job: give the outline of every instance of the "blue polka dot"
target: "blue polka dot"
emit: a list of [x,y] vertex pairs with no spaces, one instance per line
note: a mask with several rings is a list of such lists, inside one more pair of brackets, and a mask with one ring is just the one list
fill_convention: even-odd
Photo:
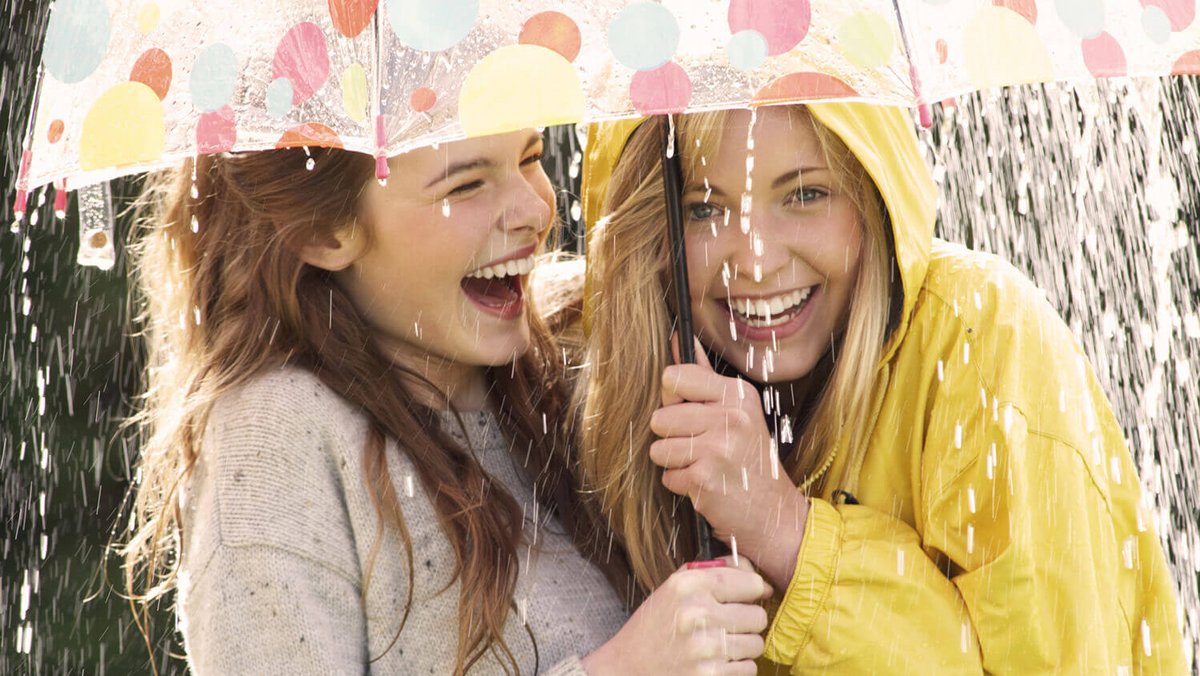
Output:
[[479,0],[391,0],[387,5],[389,19],[393,30],[403,44],[421,51],[441,51],[451,48],[463,39],[472,29],[479,13]]
[[731,65],[740,70],[751,71],[759,67],[764,61],[768,54],[768,45],[764,36],[756,30],[744,30],[733,35],[728,45],[728,58]]
[[680,32],[675,16],[665,7],[655,2],[640,2],[628,6],[615,17],[608,27],[608,43],[613,54],[622,64],[635,70],[644,71],[657,69],[667,63],[672,57],[679,43]]
[[1077,37],[1084,39],[1091,39],[1096,37],[1104,31],[1105,21],[1105,12],[1103,0],[1054,0],[1060,18]]
[[238,67],[236,55],[228,45],[218,43],[205,48],[198,56],[192,68],[190,79],[190,87],[194,105],[202,111],[213,112],[225,106],[232,97],[238,77]]
[[281,77],[273,80],[268,87],[266,93],[266,104],[268,113],[273,117],[280,118],[287,116],[292,107],[293,99],[293,85],[289,79]]
[[43,50],[43,62],[48,73],[60,81],[70,84],[80,82],[95,71],[106,53],[110,37],[111,21],[107,6],[100,0],[57,0],[51,13]]
[[1171,33],[1171,26],[1169,17],[1157,6],[1148,6],[1143,9],[1141,20],[1142,28],[1151,41],[1159,45],[1164,44],[1169,40]]

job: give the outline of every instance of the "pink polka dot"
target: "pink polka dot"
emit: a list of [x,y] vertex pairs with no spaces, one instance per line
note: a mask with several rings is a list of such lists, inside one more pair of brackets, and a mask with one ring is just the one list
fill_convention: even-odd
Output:
[[201,114],[197,124],[196,133],[197,148],[200,153],[205,154],[226,152],[232,149],[236,141],[237,133],[233,109],[227,105],[217,110]]
[[410,97],[410,106],[416,112],[425,112],[433,108],[437,100],[437,94],[430,88],[423,87],[415,90]]
[[1141,0],[1142,7],[1158,7],[1168,18],[1172,31],[1178,32],[1183,30],[1191,24],[1195,17],[1197,0]]
[[1083,57],[1089,72],[1098,77],[1119,77],[1127,74],[1127,69],[1125,56],[1119,43],[1109,33],[1105,32],[1094,38],[1082,40],[1082,47]]
[[762,34],[767,43],[769,57],[788,52],[806,37],[811,21],[811,10],[809,0],[731,0],[728,12],[728,22],[732,34],[736,34],[744,30],[753,30]]
[[674,113],[682,112],[690,102],[692,94],[692,83],[683,68],[673,62],[669,62],[654,70],[635,72],[630,87],[630,96],[635,109],[642,115]]
[[286,78],[292,82],[292,105],[300,105],[312,97],[315,92],[323,86],[328,77],[330,68],[327,42],[323,30],[314,23],[306,22],[296,25],[287,32],[279,44],[273,62],[273,78]]

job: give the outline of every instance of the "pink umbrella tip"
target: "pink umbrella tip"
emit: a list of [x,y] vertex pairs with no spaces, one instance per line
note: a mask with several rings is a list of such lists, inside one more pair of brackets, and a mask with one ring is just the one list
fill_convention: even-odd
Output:
[[932,125],[932,114],[930,105],[926,103],[922,103],[918,107],[919,120],[922,128],[929,129]]

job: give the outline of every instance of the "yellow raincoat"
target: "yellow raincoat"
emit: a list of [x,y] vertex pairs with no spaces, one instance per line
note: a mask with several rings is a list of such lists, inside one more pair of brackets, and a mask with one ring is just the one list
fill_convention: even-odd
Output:
[[[766,638],[766,658],[799,673],[1035,673],[1186,673],[1174,586],[1121,429],[1080,347],[1042,293],[1005,261],[933,238],[937,195],[905,110],[842,103],[809,105],[812,115],[842,138],[868,170],[884,198],[893,229],[896,256],[904,293],[903,313],[879,363],[870,436],[851,505],[832,500],[835,482],[813,497],[793,580],[777,603]],[[613,164],[635,124],[622,123],[594,129],[585,171],[585,211],[595,223]],[[829,476],[845,476],[848,453],[841,449]]]

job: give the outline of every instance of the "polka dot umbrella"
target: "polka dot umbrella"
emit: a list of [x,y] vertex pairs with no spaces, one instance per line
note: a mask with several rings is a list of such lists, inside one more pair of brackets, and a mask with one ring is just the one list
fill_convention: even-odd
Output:
[[167,165],[194,154],[305,145],[340,146],[383,158],[423,145],[531,126],[815,99],[848,98],[920,107],[973,89],[1020,83],[1113,76],[1200,72],[1200,22],[1195,22],[1196,0],[667,0],[302,0],[181,2],[177,0],[57,0],[52,11],[44,50],[39,97],[24,148],[15,211],[23,214],[28,190],[53,182],[78,187]]

